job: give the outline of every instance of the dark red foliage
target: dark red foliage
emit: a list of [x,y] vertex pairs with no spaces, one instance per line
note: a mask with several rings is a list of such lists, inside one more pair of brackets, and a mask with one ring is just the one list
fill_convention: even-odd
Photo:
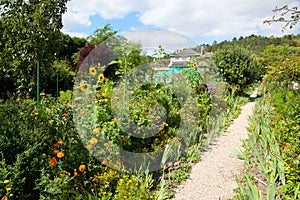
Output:
[[90,44],[90,45],[83,47],[79,52],[79,58],[77,64],[78,70],[79,68],[84,61],[85,59],[88,55],[95,47],[94,45]]

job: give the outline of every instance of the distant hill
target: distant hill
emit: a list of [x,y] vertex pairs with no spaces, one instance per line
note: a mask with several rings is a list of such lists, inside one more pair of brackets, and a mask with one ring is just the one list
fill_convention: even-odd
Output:
[[300,34],[296,35],[286,35],[282,37],[268,37],[256,35],[251,35],[247,37],[234,38],[230,41],[226,40],[219,43],[215,42],[211,45],[206,44],[200,45],[193,49],[199,52],[200,51],[203,46],[206,52],[214,52],[221,49],[226,48],[226,46],[231,45],[237,45],[247,49],[258,55],[262,53],[267,46],[272,45],[277,46],[281,45],[294,46],[299,46],[300,44]]

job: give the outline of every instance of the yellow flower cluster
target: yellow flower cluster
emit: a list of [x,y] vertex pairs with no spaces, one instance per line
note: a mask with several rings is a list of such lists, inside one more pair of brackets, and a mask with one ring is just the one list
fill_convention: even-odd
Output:
[[95,175],[94,176],[89,178],[89,179],[94,186],[95,189],[98,195],[102,197],[108,194],[109,191],[115,179],[118,179],[119,175],[119,172],[110,168],[110,169],[106,167],[103,167],[103,171],[105,171],[101,173],[99,172]]

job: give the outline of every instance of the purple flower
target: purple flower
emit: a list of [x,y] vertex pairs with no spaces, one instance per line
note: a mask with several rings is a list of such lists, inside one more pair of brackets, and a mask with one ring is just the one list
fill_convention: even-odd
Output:
[[208,83],[207,85],[206,83],[208,93],[211,95],[215,94],[216,92],[216,87],[214,86],[210,83]]
[[216,87],[210,83],[206,84],[202,84],[200,85],[198,91],[197,89],[198,93],[200,91],[205,91],[209,93],[211,95],[215,94],[216,92]]

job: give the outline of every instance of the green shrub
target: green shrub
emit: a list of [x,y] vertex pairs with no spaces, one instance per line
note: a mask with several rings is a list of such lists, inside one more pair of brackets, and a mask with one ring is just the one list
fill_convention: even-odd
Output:
[[255,82],[255,80],[260,80],[264,72],[262,68],[254,54],[249,51],[237,46],[231,46],[225,49],[217,51],[212,58],[217,66],[220,73],[226,82],[227,82],[231,85],[238,85],[241,90],[245,89],[248,85]]

